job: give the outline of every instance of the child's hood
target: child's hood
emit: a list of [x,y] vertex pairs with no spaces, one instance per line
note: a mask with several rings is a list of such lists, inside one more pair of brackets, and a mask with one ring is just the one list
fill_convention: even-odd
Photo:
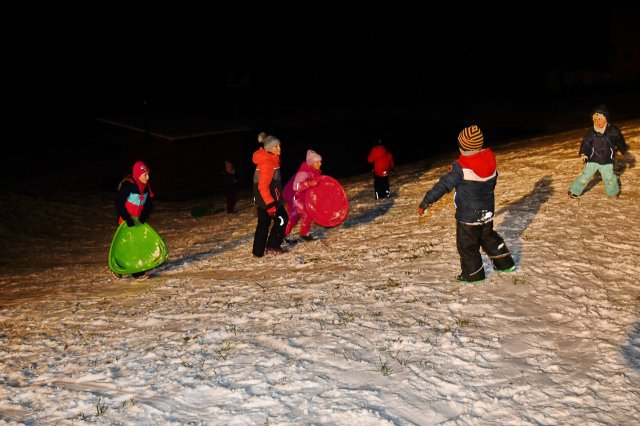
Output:
[[368,158],[369,162],[372,162],[377,160],[383,157],[387,154],[387,151],[385,147],[381,145],[376,145],[376,146],[372,148],[369,154]]
[[470,169],[477,175],[482,178],[487,178],[494,174],[496,170],[496,161],[494,153],[489,148],[485,148],[472,155],[461,155],[457,161],[463,169]]

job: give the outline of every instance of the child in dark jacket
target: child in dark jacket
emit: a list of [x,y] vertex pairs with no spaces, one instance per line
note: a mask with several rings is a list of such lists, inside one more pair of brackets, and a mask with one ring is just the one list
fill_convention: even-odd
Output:
[[618,128],[609,122],[609,111],[605,105],[600,105],[592,111],[593,128],[589,129],[580,146],[579,154],[583,160],[584,168],[580,176],[570,185],[568,193],[570,198],[578,198],[596,172],[600,172],[607,196],[619,196],[620,190],[617,177],[614,172],[615,152],[620,151],[630,163],[631,158],[624,137]]
[[462,272],[456,279],[466,282],[478,282],[486,279],[480,250],[481,246],[492,261],[494,270],[508,272],[515,270],[515,263],[503,239],[493,228],[494,210],[494,191],[498,176],[495,157],[492,151],[488,148],[483,149],[484,138],[479,126],[473,125],[462,130],[458,137],[458,144],[461,155],[452,165],[448,172],[426,193],[418,208],[418,215],[423,216],[428,208],[445,194],[455,189],[454,201],[456,208],[456,240]]

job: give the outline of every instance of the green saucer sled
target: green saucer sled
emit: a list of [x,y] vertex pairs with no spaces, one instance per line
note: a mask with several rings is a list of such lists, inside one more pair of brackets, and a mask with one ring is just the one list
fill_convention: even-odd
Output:
[[164,241],[161,237],[148,223],[142,224],[134,217],[135,227],[128,227],[124,221],[120,224],[113,237],[109,253],[109,267],[115,273],[123,275],[127,275],[150,270],[164,263],[168,256],[168,250]]

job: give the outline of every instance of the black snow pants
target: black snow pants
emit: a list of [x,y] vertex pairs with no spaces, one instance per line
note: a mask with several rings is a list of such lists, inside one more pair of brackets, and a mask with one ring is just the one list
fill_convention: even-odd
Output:
[[485,275],[480,250],[481,247],[492,261],[494,269],[499,271],[508,269],[514,266],[514,261],[503,239],[493,228],[493,221],[484,224],[474,225],[467,224],[457,221],[456,238],[457,249],[460,256],[460,260],[463,278],[467,281],[475,281],[484,279]]

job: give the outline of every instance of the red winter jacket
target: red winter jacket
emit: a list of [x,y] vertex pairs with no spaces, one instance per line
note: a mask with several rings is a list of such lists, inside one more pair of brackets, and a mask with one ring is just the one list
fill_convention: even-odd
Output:
[[375,145],[369,153],[367,161],[373,164],[373,172],[375,176],[388,176],[395,165],[394,162],[393,156],[388,152],[384,146],[380,145]]

